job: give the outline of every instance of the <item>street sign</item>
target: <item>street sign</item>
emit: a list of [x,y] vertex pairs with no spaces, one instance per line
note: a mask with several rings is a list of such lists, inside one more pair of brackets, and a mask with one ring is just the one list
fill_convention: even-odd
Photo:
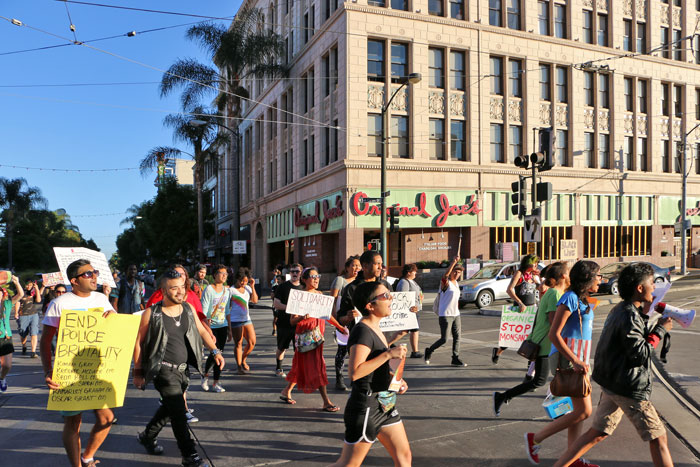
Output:
[[[681,222],[677,222],[674,224],[674,228],[675,236],[680,236],[681,234],[682,228],[682,224]],[[685,222],[685,229],[688,230],[690,229],[692,225],[690,219],[686,219]]]
[[377,198],[363,198],[362,201],[366,203],[380,203],[382,199],[383,198],[379,197]]
[[524,216],[524,236],[523,241],[528,243],[533,242],[541,242],[541,212],[537,212],[536,214],[532,214]]
[[530,255],[536,255],[537,243],[531,242],[529,243],[527,243],[527,254]]
[[239,254],[243,255],[247,253],[247,245],[245,240],[237,240],[232,242],[232,249],[233,254]]

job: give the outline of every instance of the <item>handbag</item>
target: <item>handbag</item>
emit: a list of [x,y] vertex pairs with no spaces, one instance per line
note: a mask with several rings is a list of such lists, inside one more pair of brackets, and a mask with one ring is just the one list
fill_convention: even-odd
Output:
[[324,343],[324,338],[320,331],[319,326],[301,333],[295,334],[295,348],[297,352],[303,353],[311,351],[315,349]]
[[[550,392],[555,396],[566,396],[580,398],[589,396],[591,392],[591,383],[587,372],[580,373],[571,368],[561,368],[561,354],[560,356],[555,375],[550,384]],[[582,320],[579,309],[579,317],[581,329],[581,335],[583,335],[582,330]]]
[[[517,351],[517,354],[525,358],[529,361],[535,360],[539,356],[540,348],[540,344],[544,338],[544,335],[540,341],[541,342],[536,343],[528,339],[524,340],[521,345]],[[537,313],[534,320],[532,329],[534,331],[536,324],[538,313]]]

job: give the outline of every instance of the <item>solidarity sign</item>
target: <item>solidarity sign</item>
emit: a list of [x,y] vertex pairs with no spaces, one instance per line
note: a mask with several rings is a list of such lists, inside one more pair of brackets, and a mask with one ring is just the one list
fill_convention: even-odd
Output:
[[333,297],[321,294],[292,289],[289,296],[286,312],[289,314],[299,315],[303,316],[308,314],[310,317],[322,319],[330,319],[335,299]]
[[141,316],[111,314],[106,318],[102,317],[103,308],[86,311],[64,310],[59,324],[55,359],[52,377],[53,381],[60,385],[60,389],[50,391],[47,409],[70,411],[119,407],[123,405],[126,388],[133,351]]
[[522,313],[518,312],[519,308],[508,305],[502,306],[501,322],[499,332],[499,347],[519,348],[522,343],[529,335],[532,330],[537,310],[537,306],[529,306]]
[[117,288],[113,278],[106,258],[104,253],[81,247],[76,248],[68,247],[53,247],[54,253],[65,284],[69,284],[68,278],[66,272],[68,265],[74,261],[80,259],[87,259],[95,269],[99,271],[99,276],[97,281],[98,285],[106,284],[113,288]]
[[418,329],[418,325],[416,313],[411,312],[410,308],[415,305],[416,299],[416,292],[391,292],[393,299],[391,303],[391,314],[380,321],[379,326],[382,332],[393,331]]

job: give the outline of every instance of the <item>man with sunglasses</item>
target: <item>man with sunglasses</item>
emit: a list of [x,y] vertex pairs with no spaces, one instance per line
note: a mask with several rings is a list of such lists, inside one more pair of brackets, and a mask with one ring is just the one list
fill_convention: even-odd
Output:
[[292,325],[290,321],[290,315],[286,313],[287,305],[291,289],[301,290],[304,288],[300,281],[302,269],[302,265],[295,263],[289,266],[290,279],[277,287],[273,304],[275,310],[277,315],[277,335],[276,364],[275,374],[280,377],[286,377],[282,365],[286,351],[294,338],[296,325]]
[[[99,273],[88,260],[80,259],[70,264],[67,268],[66,273],[72,287],[72,292],[60,294],[48,305],[43,323],[43,329],[40,350],[42,363],[45,375],[45,381],[49,389],[60,389],[59,385],[51,379],[52,373],[52,339],[57,333],[62,311],[67,310],[91,311],[97,309],[103,312],[102,317],[107,318],[114,310],[108,299],[104,294],[96,292]],[[110,408],[94,410],[96,420],[84,450],[81,455],[80,427],[82,420],[82,411],[60,411],[64,418],[63,439],[63,444],[72,467],[94,467],[97,462],[93,459],[100,445],[105,441],[115,417]]]

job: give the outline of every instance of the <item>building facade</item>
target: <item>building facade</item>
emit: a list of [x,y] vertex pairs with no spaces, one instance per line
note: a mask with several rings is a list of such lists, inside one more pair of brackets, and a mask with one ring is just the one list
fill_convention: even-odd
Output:
[[[232,190],[240,190],[241,239],[248,240],[246,260],[261,277],[277,263],[316,264],[324,272],[338,271],[348,255],[361,253],[379,238],[379,217],[380,159],[383,152],[382,108],[409,73],[421,73],[422,81],[402,87],[387,110],[389,145],[387,160],[388,206],[399,205],[400,231],[388,236],[389,265],[394,268],[408,262],[444,260],[458,253],[464,258],[497,258],[504,249],[498,244],[515,242],[524,253],[522,221],[511,214],[511,183],[528,173],[513,166],[514,157],[536,151],[538,129],[553,128],[556,168],[541,175],[553,185],[553,200],[542,204],[543,232],[535,250],[545,259],[562,258],[561,240],[576,240],[576,257],[608,262],[643,256],[667,263],[671,255],[680,261],[680,244],[673,227],[680,219],[681,163],[684,153],[688,162],[688,214],[694,225],[689,236],[689,252],[700,249],[700,57],[700,41],[695,33],[700,15],[700,3],[687,0],[573,0],[355,0],[341,3],[336,0],[249,0],[265,14],[260,27],[273,29],[286,40],[290,77],[277,80],[248,78],[244,84],[250,93],[239,128],[240,181],[237,185],[228,169],[216,184],[219,231],[231,227]],[[217,253],[222,260],[231,261],[225,244]],[[224,159],[224,169],[233,161],[230,152]]]

